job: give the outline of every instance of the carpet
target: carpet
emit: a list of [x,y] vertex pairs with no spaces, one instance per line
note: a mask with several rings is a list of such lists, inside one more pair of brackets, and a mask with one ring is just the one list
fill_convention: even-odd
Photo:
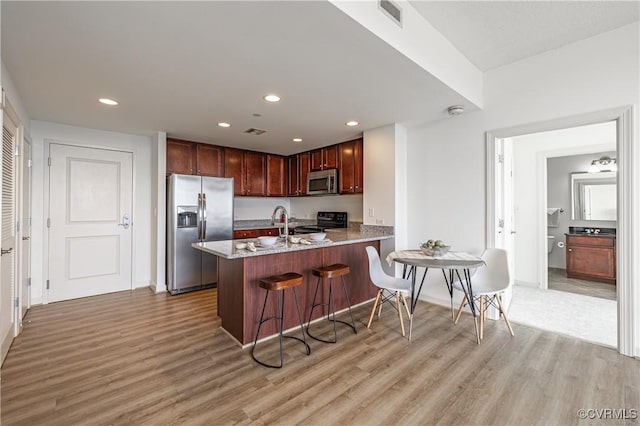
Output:
[[513,322],[570,336],[593,343],[616,348],[617,344],[617,301],[552,290],[546,290],[514,285],[512,288],[513,294],[508,313],[509,319]]

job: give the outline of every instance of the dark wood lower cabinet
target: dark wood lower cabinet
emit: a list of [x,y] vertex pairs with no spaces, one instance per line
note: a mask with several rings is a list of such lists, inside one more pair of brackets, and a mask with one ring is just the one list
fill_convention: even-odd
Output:
[[615,237],[609,236],[587,236],[566,234],[566,265],[567,277],[616,284],[616,268]]
[[[313,277],[311,272],[313,268],[340,262],[349,265],[350,273],[345,276],[351,306],[375,298],[377,287],[370,281],[365,246],[372,245],[379,250],[379,241],[374,242],[358,243],[269,255],[255,256],[236,259],[219,258],[218,305],[218,313],[222,321],[222,327],[242,344],[252,343],[255,337],[266,291],[259,287],[259,279],[269,276],[289,272],[296,272],[303,275],[304,283],[296,288],[297,296],[305,323],[311,308],[317,277]],[[288,289],[285,298],[284,328],[288,329],[298,325],[298,316],[292,297],[293,293]],[[346,302],[339,279],[334,281],[334,297],[337,311],[347,308]],[[273,321],[262,325],[260,338],[276,334],[277,329]],[[265,316],[274,316],[276,309],[276,294],[270,294]],[[319,295],[325,304],[328,299],[328,286],[325,282]],[[315,309],[313,319],[323,316],[322,309]]]

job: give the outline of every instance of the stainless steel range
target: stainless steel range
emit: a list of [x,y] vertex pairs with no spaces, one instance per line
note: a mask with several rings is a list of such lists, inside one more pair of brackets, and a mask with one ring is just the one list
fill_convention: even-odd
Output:
[[316,232],[323,232],[328,229],[335,228],[344,228],[348,227],[348,217],[347,212],[317,212],[317,221],[316,226],[301,226],[294,229],[294,234],[304,234]]

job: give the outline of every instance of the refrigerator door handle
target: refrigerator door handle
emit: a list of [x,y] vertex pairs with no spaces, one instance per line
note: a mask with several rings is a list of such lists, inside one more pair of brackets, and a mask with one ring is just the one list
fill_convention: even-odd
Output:
[[203,204],[202,212],[203,218],[202,235],[202,239],[205,240],[206,238],[207,217],[207,208],[206,193],[202,193],[202,206]]
[[198,197],[197,218],[197,239],[200,240],[202,239],[202,194],[198,192]]

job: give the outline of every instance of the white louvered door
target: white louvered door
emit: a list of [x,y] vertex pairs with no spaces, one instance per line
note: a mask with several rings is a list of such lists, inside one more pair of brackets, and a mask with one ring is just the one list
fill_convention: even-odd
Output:
[[[16,127],[12,125],[11,121],[5,118],[3,128],[2,159],[2,164],[1,237],[0,278],[0,337],[4,343],[9,334],[13,338],[16,315],[14,302],[16,297],[14,280],[15,280],[15,177],[14,169],[15,165],[15,149]],[[2,347],[3,352],[9,348]],[[7,353],[1,353],[3,358]]]

